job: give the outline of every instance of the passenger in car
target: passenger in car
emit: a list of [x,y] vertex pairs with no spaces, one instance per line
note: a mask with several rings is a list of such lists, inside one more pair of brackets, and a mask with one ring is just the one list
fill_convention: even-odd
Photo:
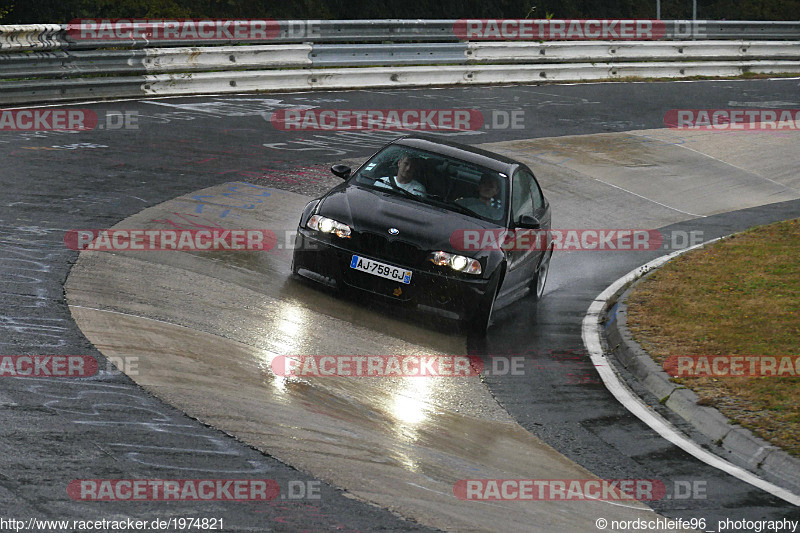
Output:
[[498,178],[489,174],[483,173],[479,182],[478,193],[478,198],[459,198],[455,200],[455,203],[472,211],[480,216],[495,220],[501,219],[503,212],[502,202],[494,197],[500,192]]
[[415,178],[420,166],[419,162],[408,154],[402,154],[398,160],[398,167],[397,176],[391,178],[387,176],[383,177],[376,181],[374,185],[378,187],[388,188],[392,187],[390,179],[394,179],[394,183],[399,187],[413,194],[421,196],[426,194],[426,187]]

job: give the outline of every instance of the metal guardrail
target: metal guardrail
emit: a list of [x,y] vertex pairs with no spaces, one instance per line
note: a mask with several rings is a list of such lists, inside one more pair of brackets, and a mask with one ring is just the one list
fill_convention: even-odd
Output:
[[631,77],[658,78],[678,78],[694,76],[736,76],[745,73],[800,73],[800,61],[715,61],[592,63],[558,63],[534,65],[529,64],[404,66],[360,68],[307,68],[243,71],[207,72],[68,79],[48,79],[8,82],[0,82],[0,105],[106,98],[117,98],[276,91],[347,89],[357,88],[441,86],[508,83],[538,83],[552,81],[603,80]]
[[[457,20],[399,20],[327,20],[311,21],[290,20],[276,21],[279,29],[277,35],[268,42],[276,44],[301,43],[343,43],[420,42],[457,42],[461,40],[454,29]],[[704,21],[670,20],[663,22],[666,35],[660,40],[683,40],[690,39],[707,40],[734,39],[757,40],[800,40],[800,21]],[[39,25],[0,26],[0,51],[23,50],[69,50],[108,48],[152,48],[155,42],[145,39],[128,39],[83,41],[74,39],[66,25],[43,24]],[[208,40],[186,39],[157,42],[159,48],[211,45]],[[267,44],[263,41],[243,40],[219,40],[212,44],[223,45],[254,43]]]
[[[703,23],[712,33],[738,36],[733,40],[571,41],[455,41],[454,21],[282,21],[272,40],[253,45],[200,41],[158,41],[146,43],[113,41],[113,49],[106,48],[107,41],[70,42],[64,27],[56,25],[0,26],[0,92],[0,104],[94,98],[264,90],[490,83],[522,83],[549,80],[582,80],[641,76],[646,77],[729,76],[748,72],[769,73],[800,72],[800,22],[779,23],[727,22]],[[667,21],[667,36],[696,31],[700,25],[685,21]],[[791,35],[793,40],[740,40],[741,34],[766,33],[771,37]],[[307,42],[289,43],[303,37]],[[359,44],[336,42],[359,40]]]
[[312,62],[309,58],[311,47],[307,45],[254,45],[250,46],[237,46],[194,48],[160,48],[137,50],[103,50],[36,52],[28,54],[6,55],[0,53],[0,79],[27,78],[66,78],[103,75],[129,75],[153,73],[188,72],[219,70],[237,70],[312,66]]
[[465,64],[468,59],[467,52],[468,48],[467,43],[398,43],[394,44],[315,44],[311,45],[310,58],[313,66],[353,66],[376,65],[449,64]]
[[0,25],[0,51],[54,50],[62,47],[64,42],[65,30],[61,25],[53,24],[33,24],[31,25],[24,25],[6,26]]
[[648,61],[729,61],[800,60],[800,44],[792,41],[738,42],[724,41],[614,42],[593,42],[559,42],[529,43],[525,42],[411,43],[351,45],[347,44],[305,44],[164,48],[125,50],[91,50],[36,52],[21,54],[0,54],[0,79],[67,78],[106,75],[162,74],[179,72],[228,71],[319,67],[353,67],[376,66],[502,64],[598,63],[611,64]]
[[[365,43],[424,41],[428,42],[459,41],[453,30],[454,20],[283,20],[278,22],[279,30],[277,35],[269,40],[270,44],[358,42]],[[153,41],[146,39],[80,40],[71,35],[68,25],[51,25],[0,26],[0,50],[70,50],[105,48],[147,48],[153,46]],[[266,43],[262,40],[235,39],[210,41],[200,39],[158,40],[158,47],[174,47]]]
[[591,42],[561,42],[533,43],[513,42],[491,43],[468,43],[466,54],[471,63],[523,63],[528,64],[551,63],[591,62],[618,63],[640,61],[719,61],[800,60],[800,42],[790,41],[745,41],[739,42],[729,41],[603,42]]
[[[765,21],[761,22],[755,21],[702,21],[704,38],[713,39],[735,39],[758,40],[800,40],[800,21]],[[680,35],[680,25],[687,29],[695,23],[691,21],[673,21],[675,29],[673,35]]]
[[630,77],[679,78],[693,76],[732,76],[749,73],[800,72],[800,61],[758,61],[744,62],[704,61],[700,62],[635,62],[612,65],[599,63],[576,63],[533,65],[416,66],[362,68],[289,69],[228,72],[202,72],[194,74],[167,74],[58,80],[38,80],[15,82],[0,82],[0,102],[4,105],[106,98],[131,98],[151,96],[167,96],[274,91],[325,90],[333,89],[426,86],[441,86],[508,83],[538,83],[552,81],[601,80]]

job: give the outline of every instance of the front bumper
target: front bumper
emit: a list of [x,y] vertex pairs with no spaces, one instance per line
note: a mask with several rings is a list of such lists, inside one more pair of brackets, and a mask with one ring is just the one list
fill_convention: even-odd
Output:
[[[295,271],[302,276],[342,289],[353,289],[362,293],[371,293],[381,298],[393,301],[402,305],[415,306],[426,311],[464,319],[471,317],[485,299],[488,290],[495,281],[494,277],[487,279],[481,277],[467,278],[465,274],[449,275],[431,263],[420,265],[405,264],[395,258],[388,259],[364,250],[352,250],[347,248],[348,240],[325,236],[320,238],[316,231],[298,227],[293,258]],[[350,267],[353,254],[407,269],[412,271],[411,284],[405,284],[356,270]]]

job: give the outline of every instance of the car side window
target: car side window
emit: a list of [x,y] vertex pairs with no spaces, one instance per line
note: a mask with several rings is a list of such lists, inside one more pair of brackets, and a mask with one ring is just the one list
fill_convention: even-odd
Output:
[[512,181],[512,205],[513,219],[515,223],[519,222],[520,218],[525,215],[533,216],[535,209],[532,192],[532,187],[535,186],[535,182],[530,174],[519,169],[513,176]]
[[538,183],[533,175],[525,171],[523,171],[526,175],[530,176],[531,184],[531,192],[533,204],[534,211],[538,211],[544,207],[544,199],[543,194],[540,187]]

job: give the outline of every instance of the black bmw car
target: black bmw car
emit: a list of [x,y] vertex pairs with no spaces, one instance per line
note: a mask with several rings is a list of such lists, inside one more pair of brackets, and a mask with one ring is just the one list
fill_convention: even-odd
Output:
[[[543,295],[552,249],[549,234],[551,219],[550,207],[529,167],[519,162],[487,151],[427,136],[409,135],[389,143],[353,173],[349,167],[334,164],[332,172],[346,181],[304,207],[298,229],[292,263],[292,273],[344,290],[364,291],[430,312],[465,321],[482,334],[488,328],[496,301],[506,303],[530,293],[537,301]],[[527,232],[529,239],[518,238]]]

